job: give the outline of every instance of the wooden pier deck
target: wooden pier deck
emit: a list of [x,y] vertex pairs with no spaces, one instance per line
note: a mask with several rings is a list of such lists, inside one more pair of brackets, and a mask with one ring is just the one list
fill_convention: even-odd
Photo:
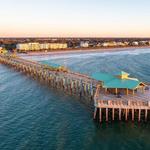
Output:
[[[138,121],[141,121],[141,112],[145,113],[144,114],[144,120],[147,121],[148,112],[150,111],[150,90],[145,90],[144,92],[136,91],[138,92],[134,94],[136,95],[122,95],[119,99],[116,95],[108,94],[104,94],[100,88],[97,88],[94,99],[94,104],[95,108],[94,113],[94,119],[96,119],[96,116],[99,116],[99,121],[102,122],[105,118],[105,121],[109,121],[109,117],[113,122],[116,114],[118,116],[118,120],[122,120],[123,118],[127,121],[130,117],[133,122],[135,119],[135,115],[139,116],[137,117]],[[99,114],[97,113],[99,110]],[[103,115],[102,113],[103,110]]]

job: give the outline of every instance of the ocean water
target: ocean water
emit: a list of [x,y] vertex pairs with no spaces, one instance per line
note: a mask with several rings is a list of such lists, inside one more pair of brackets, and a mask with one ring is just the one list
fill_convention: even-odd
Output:
[[[115,149],[124,150],[150,150],[150,122],[146,123],[118,122],[100,124],[92,120],[93,113],[89,106],[76,97],[64,94],[63,92],[55,90],[33,79],[0,64],[0,150],[63,150],[61,149],[70,150],[85,150],[83,149],[91,150],[91,149],[95,150],[99,149],[104,150],[117,150]],[[72,70],[90,75],[94,72],[103,72],[114,73],[121,70],[128,72],[133,76],[139,78],[141,81],[150,82],[150,49],[135,49],[131,51],[114,52],[112,53],[108,52],[100,53],[96,52],[92,53],[69,53],[55,54],[47,56],[39,56],[29,57],[23,56],[27,59],[31,59],[39,61],[46,64],[50,63],[54,63],[66,66]]]

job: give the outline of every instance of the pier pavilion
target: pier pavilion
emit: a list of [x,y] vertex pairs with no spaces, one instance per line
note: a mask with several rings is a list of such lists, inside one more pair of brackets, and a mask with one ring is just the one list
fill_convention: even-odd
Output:
[[51,69],[52,71],[52,69],[56,71],[61,71],[65,72],[69,71],[68,68],[65,67],[61,65],[54,63],[48,63],[44,62],[44,68],[47,69]]
[[137,92],[142,92],[146,91],[144,90],[146,86],[145,83],[139,81],[138,79],[129,77],[129,74],[123,71],[119,71],[121,72],[118,72],[114,75],[109,74],[105,73],[95,73],[91,76],[95,79],[102,82],[103,83],[102,86],[103,90],[104,88],[105,93],[115,94],[118,95],[116,94],[125,95],[131,94],[133,95]]
[[150,93],[149,86],[135,78],[130,78],[128,73],[122,71],[114,75],[112,75],[104,73],[96,73],[92,75],[93,78],[97,80],[102,82],[102,84],[101,85],[97,85],[97,87],[94,99],[94,103],[95,109],[94,114],[94,118],[95,120],[97,114],[97,110],[99,110],[99,118],[100,122],[102,121],[103,117],[108,121],[111,115],[112,120],[114,120],[115,116],[115,114],[119,116],[118,119],[121,120],[124,118],[127,120],[131,117],[133,122],[135,120],[135,116],[138,116],[138,121],[142,120],[141,119],[142,113],[144,113],[145,122],[147,119],[148,113],[150,113]]

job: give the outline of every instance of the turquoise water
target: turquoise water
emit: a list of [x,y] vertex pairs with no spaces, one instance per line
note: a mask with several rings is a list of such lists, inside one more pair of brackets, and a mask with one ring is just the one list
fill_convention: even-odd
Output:
[[[4,66],[0,65],[0,149],[5,150],[39,150],[68,149],[66,150],[86,149],[117,150],[115,149],[124,150],[126,149],[131,150],[150,150],[150,123],[140,123],[142,124],[127,122],[129,123],[121,122],[117,122],[99,125],[100,124],[93,121],[92,116],[93,114],[91,109],[84,102],[79,100],[78,98],[67,95],[62,92],[57,91],[45,85]],[[90,75],[93,72],[104,72],[115,73],[116,71],[123,70],[130,73],[141,80],[146,82],[150,82],[150,49],[142,49],[140,50],[135,50],[131,52],[127,51],[128,52],[102,53],[93,53],[85,54],[87,53],[66,54],[52,55],[40,57],[32,57],[33,60],[38,60],[45,63],[54,63],[66,66],[75,71],[82,72]],[[31,60],[31,57],[27,58]]]

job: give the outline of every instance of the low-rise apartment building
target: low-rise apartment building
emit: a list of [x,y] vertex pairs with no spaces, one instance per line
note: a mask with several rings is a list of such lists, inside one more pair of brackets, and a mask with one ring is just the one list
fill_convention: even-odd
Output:
[[22,51],[29,51],[44,50],[52,50],[55,49],[53,50],[60,49],[66,49],[68,47],[67,44],[68,43],[40,43],[42,44],[38,43],[20,43],[22,44],[17,44],[16,46],[17,50]]
[[112,47],[117,46],[117,43],[114,41],[110,42],[106,42],[102,43],[102,46],[105,47]]
[[66,49],[68,47],[67,44],[68,43],[49,43],[49,49],[53,50],[54,48],[54,50],[57,49]]

